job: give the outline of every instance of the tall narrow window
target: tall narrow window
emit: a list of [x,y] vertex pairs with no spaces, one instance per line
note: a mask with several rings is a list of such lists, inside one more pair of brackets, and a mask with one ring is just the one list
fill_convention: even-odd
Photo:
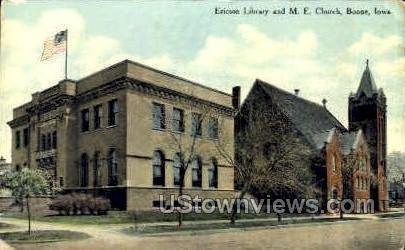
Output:
[[212,160],[211,158],[210,164],[208,170],[208,179],[209,187],[213,188],[217,188],[218,180],[218,170],[217,161],[214,157]]
[[46,146],[47,150],[50,150],[52,147],[52,140],[51,135],[49,132],[47,135],[47,145]]
[[195,157],[195,158],[192,162],[192,186],[195,187],[201,187],[202,182],[201,181],[202,171],[202,166],[200,157]]
[[100,153],[101,152],[97,151],[94,153],[93,166],[93,186],[95,187],[99,186],[99,180],[100,162]]
[[198,113],[192,113],[191,122],[191,134],[194,136],[198,136],[198,137],[202,136],[202,115]]
[[55,149],[57,148],[57,131],[53,131],[52,136],[52,148]]
[[15,146],[16,148],[20,148],[21,144],[21,140],[20,131],[16,131],[15,134]]
[[357,176],[356,181],[356,185],[357,189],[360,189],[360,178],[361,177]]
[[331,157],[331,161],[332,169],[335,173],[336,170],[336,162],[335,157],[333,154]]
[[108,182],[110,186],[113,186],[118,185],[118,168],[117,157],[115,148],[110,148],[108,154]]
[[153,125],[152,123],[153,130],[154,129],[165,129],[165,111],[164,106],[163,104],[153,103],[152,118]]
[[218,119],[213,117],[212,116],[209,120],[208,125],[208,137],[211,139],[218,139]]
[[181,158],[179,153],[177,153],[174,155],[173,162],[173,184],[177,186],[181,185],[181,177],[182,165]]
[[89,131],[89,109],[85,109],[81,111],[81,130],[82,132]]
[[182,109],[174,108],[173,107],[172,120],[172,130],[176,132],[184,132],[184,112]]
[[165,174],[164,167],[164,157],[162,152],[160,151],[155,151],[154,150],[152,159],[153,175],[153,185],[160,185],[164,186],[165,185],[164,178]]
[[46,150],[46,136],[47,135],[43,134],[41,136],[41,148],[43,151]]
[[26,127],[23,131],[23,143],[24,147],[27,147],[29,143],[29,129],[27,128]]
[[83,187],[87,187],[88,185],[88,165],[89,163],[87,154],[83,153],[81,157],[80,174],[80,186]]
[[113,126],[117,124],[118,112],[118,103],[117,99],[115,99],[108,102],[108,126]]
[[101,104],[99,105],[94,106],[94,129],[98,129],[101,128],[101,124],[102,110],[102,106]]

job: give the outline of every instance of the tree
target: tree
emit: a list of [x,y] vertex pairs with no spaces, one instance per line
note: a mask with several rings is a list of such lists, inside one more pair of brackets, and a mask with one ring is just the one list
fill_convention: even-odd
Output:
[[[176,157],[175,161],[179,164],[179,174],[178,193],[179,197],[184,194],[185,180],[185,176],[189,168],[192,163],[196,158],[196,152],[198,148],[199,144],[197,142],[198,134],[202,127],[202,123],[208,111],[204,111],[204,112],[194,116],[192,118],[193,127],[191,132],[192,134],[191,136],[184,134],[172,132],[171,136],[174,143],[170,144],[173,145],[173,149],[176,153]],[[178,225],[179,229],[182,225],[183,219],[183,214],[178,210]]]
[[50,190],[50,186],[46,174],[38,169],[34,169],[24,168],[20,171],[12,172],[2,177],[2,179],[0,182],[2,186],[11,190],[13,196],[22,201],[26,200],[27,215],[28,223],[28,232],[31,236],[31,215],[30,198],[48,194]]
[[343,181],[342,189],[343,187],[342,194],[342,200],[339,204],[339,208],[340,219],[343,219],[343,216],[344,212],[342,208],[342,201],[346,199],[349,199],[353,201],[354,197],[353,190],[353,178],[356,173],[357,173],[358,169],[358,167],[356,163],[356,157],[352,152],[352,154],[344,158],[344,159],[343,163],[341,167],[342,183]]
[[[268,193],[273,196],[284,197],[288,193],[308,193],[311,185],[307,183],[312,182],[312,173],[310,169],[309,159],[311,152],[300,140],[298,134],[294,132],[286,116],[271,105],[265,105],[266,100],[260,101],[259,97],[254,101],[247,101],[239,112],[235,120],[236,124],[235,145],[235,158],[225,151],[221,140],[217,140],[217,149],[221,156],[229,162],[227,163],[234,167],[236,176],[236,187],[240,188],[236,199],[242,199],[247,193],[252,192],[256,197],[261,198],[266,197]],[[236,220],[236,206],[234,206],[230,216],[230,223],[234,224]]]

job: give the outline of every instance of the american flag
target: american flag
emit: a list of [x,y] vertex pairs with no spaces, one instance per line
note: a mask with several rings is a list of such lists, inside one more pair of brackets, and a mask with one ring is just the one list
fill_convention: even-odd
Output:
[[59,32],[52,37],[48,39],[44,42],[44,46],[41,58],[41,61],[47,60],[55,55],[63,52],[66,50],[67,36],[67,30],[65,30]]

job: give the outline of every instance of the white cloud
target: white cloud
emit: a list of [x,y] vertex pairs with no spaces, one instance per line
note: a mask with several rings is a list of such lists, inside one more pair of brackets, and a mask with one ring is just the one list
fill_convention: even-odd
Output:
[[393,35],[385,37],[380,37],[373,34],[367,33],[363,33],[361,39],[353,44],[348,48],[348,52],[355,55],[366,54],[374,56],[379,56],[384,54],[393,49],[398,49],[401,42],[401,38],[397,35]]

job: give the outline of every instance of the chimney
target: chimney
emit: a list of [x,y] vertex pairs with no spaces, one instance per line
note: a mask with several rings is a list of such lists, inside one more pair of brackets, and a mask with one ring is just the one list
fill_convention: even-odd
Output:
[[298,96],[300,91],[300,89],[294,89],[295,95]]
[[232,105],[234,109],[239,109],[240,107],[240,96],[241,88],[240,86],[236,86],[232,88]]
[[322,101],[323,106],[326,108],[327,99],[326,101],[325,97]]

